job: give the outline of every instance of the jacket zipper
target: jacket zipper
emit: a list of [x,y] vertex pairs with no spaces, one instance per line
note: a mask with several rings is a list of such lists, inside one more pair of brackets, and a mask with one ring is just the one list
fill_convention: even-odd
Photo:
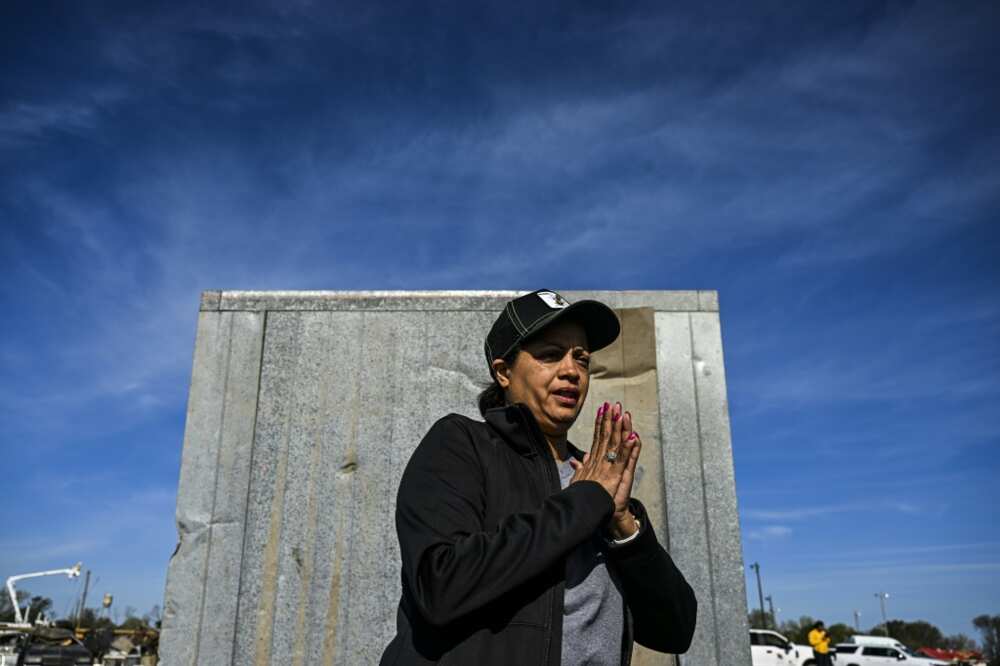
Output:
[[[547,487],[543,487],[544,492],[543,499],[560,490],[561,488],[555,468],[555,463],[551,459],[547,443],[533,415],[526,408],[519,405],[520,415],[529,433],[529,437],[536,450],[536,456],[543,471]],[[542,664],[549,664],[552,645],[553,629],[556,619],[556,607],[555,590],[550,590],[548,594],[549,600],[549,626],[546,634],[545,647]]]
[[[548,483],[548,493],[558,492],[561,488],[555,469],[555,464],[551,460],[548,449],[548,445],[533,415],[524,408],[519,406],[521,415],[529,430]],[[629,625],[631,621],[629,609],[623,597],[623,628],[620,653],[622,666],[631,666],[631,648],[629,644],[634,641],[626,641],[626,636],[631,634]],[[551,647],[552,633],[551,626],[546,639],[545,662],[547,664]],[[550,622],[555,620],[555,592],[550,592]]]

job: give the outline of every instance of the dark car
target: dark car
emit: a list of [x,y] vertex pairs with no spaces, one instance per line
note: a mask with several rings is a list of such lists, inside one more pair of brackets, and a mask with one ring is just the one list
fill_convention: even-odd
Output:
[[20,647],[21,652],[16,662],[17,666],[91,666],[93,661],[91,653],[76,638],[71,630],[52,627],[36,627],[31,632],[26,634]]

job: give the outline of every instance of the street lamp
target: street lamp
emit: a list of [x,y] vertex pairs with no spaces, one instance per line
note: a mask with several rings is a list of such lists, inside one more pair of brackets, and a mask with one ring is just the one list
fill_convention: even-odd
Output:
[[777,615],[777,611],[780,611],[780,608],[776,610],[773,604],[773,600],[771,595],[767,595],[765,598],[768,603],[769,610],[774,627],[777,630],[779,626]]
[[859,634],[861,633],[860,626],[860,616],[861,614],[859,610],[855,609],[853,612],[854,616],[855,626]]
[[887,636],[891,637],[888,626],[887,622],[886,611],[886,607],[885,602],[890,597],[889,593],[885,592],[878,592],[873,595],[879,598],[884,627]]

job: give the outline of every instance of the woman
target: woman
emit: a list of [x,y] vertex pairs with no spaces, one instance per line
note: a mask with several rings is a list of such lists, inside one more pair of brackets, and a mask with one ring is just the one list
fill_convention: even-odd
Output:
[[412,455],[402,478],[397,499],[396,522],[402,558],[402,594],[397,616],[397,635],[383,653],[382,665],[410,664],[625,665],[630,662],[633,641],[662,652],[682,653],[690,646],[696,615],[695,595],[657,539],[641,504],[630,495],[642,442],[622,404],[603,404],[596,410],[594,437],[589,454],[578,450],[567,439],[567,433],[581,412],[589,387],[589,354],[614,342],[621,325],[611,308],[592,300],[570,304],[554,292],[542,290],[509,301],[485,340],[485,354],[494,382],[478,400],[485,423],[451,413],[434,424]]

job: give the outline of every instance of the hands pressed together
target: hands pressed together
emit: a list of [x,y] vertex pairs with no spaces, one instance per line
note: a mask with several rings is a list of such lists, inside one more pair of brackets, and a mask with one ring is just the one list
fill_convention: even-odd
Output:
[[570,483],[588,480],[598,482],[614,500],[615,510],[608,528],[616,540],[633,535],[638,528],[636,521],[628,509],[628,501],[630,497],[638,458],[641,450],[641,440],[633,428],[631,413],[623,412],[621,403],[610,404],[606,402],[598,408],[595,421],[593,442],[590,452],[585,455],[582,462],[569,458],[575,472]]

